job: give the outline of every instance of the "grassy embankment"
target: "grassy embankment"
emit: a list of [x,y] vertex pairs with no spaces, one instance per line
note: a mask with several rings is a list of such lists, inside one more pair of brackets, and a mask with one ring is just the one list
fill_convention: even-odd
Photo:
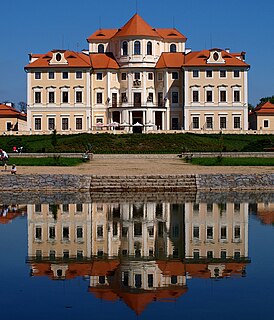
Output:
[[214,158],[194,158],[189,162],[195,165],[208,166],[274,166],[274,159],[272,158],[233,158],[218,157]]
[[[158,154],[179,154],[183,151],[194,152],[222,152],[222,161],[224,164],[225,152],[262,152],[266,148],[274,147],[274,135],[254,135],[196,134],[187,133],[183,134],[115,134],[105,133],[101,134],[57,135],[59,134],[45,135],[19,136],[2,136],[0,146],[12,156],[12,150],[13,146],[23,146],[23,153],[42,153],[64,153],[68,152],[79,153],[83,153],[91,144],[92,150],[95,154]],[[82,162],[82,159],[65,159],[56,157],[51,160],[49,158],[43,159],[32,159],[25,163],[25,165],[60,165],[76,165],[75,161]],[[260,159],[255,159],[256,165]],[[248,165],[252,165],[250,160],[248,160]],[[231,165],[233,159],[229,159]],[[223,165],[220,161],[217,165]],[[16,164],[19,165],[19,159]],[[52,164],[46,164],[51,162]]]

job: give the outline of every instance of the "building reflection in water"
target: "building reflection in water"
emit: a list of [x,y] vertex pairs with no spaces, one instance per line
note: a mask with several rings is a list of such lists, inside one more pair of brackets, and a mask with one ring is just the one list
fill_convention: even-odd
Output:
[[151,301],[172,301],[186,293],[188,280],[195,277],[212,278],[220,278],[237,275],[244,276],[246,265],[249,261],[248,256],[248,205],[244,203],[198,203],[188,202],[181,204],[143,202],[127,203],[96,203],[62,204],[58,205],[38,204],[28,205],[28,261],[31,267],[31,276],[46,276],[54,280],[63,280],[81,276],[89,279],[89,291],[98,298],[114,301],[121,299],[139,315]]

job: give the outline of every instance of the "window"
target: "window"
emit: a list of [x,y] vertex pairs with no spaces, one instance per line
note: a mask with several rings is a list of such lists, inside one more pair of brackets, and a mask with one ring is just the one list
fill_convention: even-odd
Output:
[[193,253],[193,258],[195,259],[199,259],[200,256],[199,251],[200,250],[194,250]]
[[123,56],[127,56],[128,54],[128,44],[125,40],[122,45],[122,54]]
[[206,233],[207,231],[206,236],[208,240],[214,239],[213,238],[213,227],[211,226],[207,226]]
[[76,103],[82,103],[82,91],[76,91]]
[[233,74],[234,78],[239,78],[240,76],[240,71],[238,70],[234,70]]
[[172,226],[172,237],[177,238],[179,237],[179,226],[180,225],[176,224]]
[[135,287],[137,288],[141,288],[142,286],[142,275],[140,274],[135,274]]
[[62,207],[63,213],[68,213],[69,211],[69,204],[63,204]]
[[49,257],[51,261],[54,260],[55,260],[56,254],[55,250],[50,250],[49,255]]
[[97,238],[103,238],[103,226],[102,225],[98,225],[97,228]]
[[117,107],[117,102],[118,98],[117,97],[117,93],[112,93],[112,107]]
[[240,203],[234,203],[234,212],[240,212]]
[[226,226],[222,226],[221,229],[221,239],[223,240],[227,239],[227,230]]
[[226,257],[227,255],[225,250],[222,250],[221,253],[220,257],[221,255],[221,259],[226,259]]
[[148,231],[149,237],[153,237],[154,235],[154,227],[153,226],[149,226],[147,229]]
[[241,124],[240,121],[240,117],[239,116],[235,116],[233,119],[234,125],[234,129],[240,129],[241,125],[240,127]]
[[36,80],[39,79],[41,79],[41,72],[35,72],[34,76]]
[[193,117],[192,120],[193,125],[193,129],[199,129],[200,125],[199,127],[199,117]]
[[158,81],[162,81],[163,79],[163,74],[164,73],[160,72],[158,74],[157,73]]
[[55,101],[55,92],[51,91],[48,93],[49,103],[54,103]]
[[172,79],[174,80],[178,80],[179,78],[179,73],[177,72],[172,72]]
[[221,90],[220,93],[220,102],[226,102],[226,91],[225,90]]
[[195,78],[199,78],[199,70],[193,70],[192,73],[192,77]]
[[213,259],[213,251],[207,251],[207,259]]
[[173,285],[177,284],[177,280],[178,282],[177,277],[176,275],[172,275],[171,278],[171,284],[173,284]]
[[241,231],[240,226],[235,226],[234,229],[234,238],[236,239],[240,239],[241,235]]
[[103,73],[99,72],[97,73],[96,74],[96,79],[98,80],[102,80],[103,78]]
[[82,71],[76,71],[76,79],[82,79]]
[[35,239],[38,240],[42,240],[42,228],[39,226],[35,228]]
[[63,259],[69,259],[69,250],[64,250],[63,253]]
[[55,118],[48,118],[48,130],[54,130],[55,128]]
[[212,102],[213,100],[213,94],[212,90],[207,90],[206,93],[206,102]]
[[141,78],[140,73],[141,72],[135,72],[134,75],[134,79],[136,80],[140,80],[140,76]]
[[158,106],[161,107],[163,106],[163,92],[158,92]]
[[212,70],[206,70],[206,78],[212,78],[213,76]]
[[177,51],[176,48],[176,44],[171,44],[170,47],[170,52],[176,52]]
[[172,102],[173,104],[177,104],[179,101],[178,92],[172,92]]
[[207,203],[207,213],[212,213],[213,211],[213,204],[211,203]]
[[124,227],[123,225],[122,230],[122,237],[127,237],[128,233],[128,227]]
[[76,233],[76,235],[77,239],[82,238],[83,238],[83,228],[81,226],[77,226]]
[[153,287],[153,274],[148,274],[148,287],[151,288]]
[[153,94],[154,93],[150,92],[149,91],[147,101],[149,102],[153,102]]
[[62,94],[62,102],[64,103],[68,103],[69,98],[69,94],[68,91],[63,91]]
[[41,92],[35,92],[35,103],[41,103]]
[[199,203],[193,203],[193,212],[195,213],[199,213],[199,207],[200,209]]
[[50,226],[49,229],[49,239],[54,240],[56,236],[55,229],[55,227],[54,226]]
[[122,73],[121,76],[121,80],[124,80],[122,81],[127,80],[127,73]]
[[98,53],[104,53],[104,45],[103,44],[99,44],[98,47]]
[[220,117],[220,129],[226,129],[226,121],[227,123],[226,117]]
[[36,118],[34,119],[35,125],[35,130],[41,130],[41,118]]
[[54,72],[50,71],[48,74],[48,79],[54,79],[55,77],[55,76]]
[[233,94],[234,102],[240,102],[240,91],[238,90],[234,90]]
[[83,212],[83,204],[81,203],[77,203],[76,206],[76,212],[79,212],[77,213],[82,212]]
[[140,55],[141,53],[141,45],[140,41],[135,41],[134,44],[134,55]]
[[178,130],[179,128],[179,119],[177,118],[172,118],[172,123],[171,124],[172,130]]
[[269,120],[263,120],[263,126],[264,128],[268,128],[269,126]]
[[76,118],[76,130],[82,130],[82,118]]
[[97,95],[96,100],[98,104],[102,104],[103,99],[102,94],[102,92],[97,92]]
[[220,78],[226,78],[226,70],[220,70]]
[[206,117],[206,128],[209,129],[213,129],[213,117]]
[[153,80],[153,74],[154,73],[150,72],[148,74],[148,80]]
[[68,119],[69,120],[68,118],[62,118],[62,130],[68,130],[69,128],[69,124],[67,123],[69,123]]
[[134,224],[134,237],[138,237],[142,236],[142,223],[137,222],[135,223]]
[[60,53],[57,53],[56,56],[56,61],[59,61],[57,62],[61,61],[62,57]]
[[193,238],[199,239],[199,227],[198,226],[194,226],[193,229]]
[[193,98],[193,102],[199,102],[199,91],[198,90],[194,90],[192,93]]
[[63,233],[62,231],[63,239],[64,240],[69,240],[69,227],[65,226],[67,227],[63,227]]
[[68,79],[69,75],[68,77],[68,72],[66,71],[62,73],[62,78],[64,79]]
[[42,210],[41,204],[35,204],[35,213],[41,213],[41,208]]
[[152,55],[152,42],[150,41],[148,41],[147,46],[147,55]]

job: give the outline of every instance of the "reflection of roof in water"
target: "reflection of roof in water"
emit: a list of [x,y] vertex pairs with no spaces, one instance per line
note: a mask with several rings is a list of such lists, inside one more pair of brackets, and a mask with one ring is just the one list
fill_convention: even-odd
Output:
[[24,213],[25,215],[26,211],[26,208],[21,208],[14,211],[10,210],[6,213],[6,215],[1,214],[0,217],[0,224],[7,224],[12,222],[16,217],[20,216]]
[[267,209],[269,210],[261,209],[257,211],[257,215],[262,222],[262,223],[267,224],[274,224],[274,211],[272,210]]

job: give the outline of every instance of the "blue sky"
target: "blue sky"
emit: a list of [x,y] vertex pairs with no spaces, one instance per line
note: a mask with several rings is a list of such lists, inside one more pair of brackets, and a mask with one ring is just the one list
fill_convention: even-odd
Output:
[[[132,16],[136,11],[136,0],[109,0],[99,1],[83,0],[79,1],[65,0],[51,0],[35,2],[28,0],[10,0],[1,3],[1,23],[0,34],[1,38],[0,63],[1,72],[0,79],[0,102],[9,101],[16,103],[20,101],[26,101],[26,75],[23,67],[28,63],[28,53],[45,53],[53,49],[69,49],[77,51],[88,47],[86,38],[101,26],[103,28],[117,28],[123,26]],[[230,48],[231,52],[246,51],[246,62],[252,66],[249,72],[249,102],[255,106],[261,97],[274,95],[274,4],[274,0],[250,1],[246,0],[214,1],[198,0],[194,1],[174,0],[163,1],[155,0],[138,0],[138,13],[154,28],[169,28],[174,26],[188,38],[186,47],[196,50],[208,49],[212,47],[224,48]]]

